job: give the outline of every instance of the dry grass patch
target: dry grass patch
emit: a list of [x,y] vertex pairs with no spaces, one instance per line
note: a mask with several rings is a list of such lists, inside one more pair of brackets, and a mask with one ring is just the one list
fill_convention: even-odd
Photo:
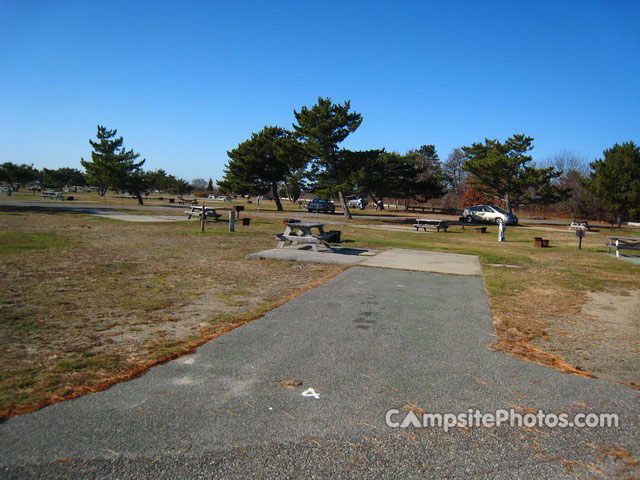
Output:
[[[230,234],[225,223],[210,224],[202,235],[193,223],[135,224],[62,213],[22,213],[18,215],[0,214],[0,229],[8,234],[0,236],[3,248],[0,258],[0,357],[3,367],[0,377],[0,417],[26,411],[62,399],[105,388],[116,381],[138,375],[150,366],[191,350],[205,341],[257,317],[301,292],[334,276],[344,268],[337,266],[311,264],[294,270],[288,262],[245,260],[245,254],[274,244],[272,232],[278,229],[273,222],[261,220]],[[38,248],[23,248],[33,244]]]

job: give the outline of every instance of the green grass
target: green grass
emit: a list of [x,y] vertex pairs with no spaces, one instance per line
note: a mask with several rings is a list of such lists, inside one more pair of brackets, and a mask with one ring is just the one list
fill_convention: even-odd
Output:
[[[462,230],[456,227],[445,233],[416,233],[343,227],[343,236],[347,241],[346,246],[357,248],[398,248],[421,249],[444,252],[477,255],[483,266],[483,275],[488,292],[493,295],[512,296],[522,291],[525,286],[535,284],[551,288],[555,287],[577,291],[600,290],[620,290],[640,287],[640,278],[638,267],[606,254],[605,240],[613,233],[606,229],[588,237],[584,242],[582,250],[578,250],[575,235],[564,230],[550,231],[531,230],[520,228],[508,228],[505,243],[497,242],[497,227],[489,226],[487,234],[480,234],[469,228]],[[533,240],[537,235],[551,240],[551,248],[535,248]],[[638,236],[638,230],[616,230],[613,234],[621,236]],[[522,268],[496,268],[488,265],[499,264],[517,265]]]
[[39,232],[35,233],[17,232],[0,232],[0,255],[6,255],[34,251],[41,251],[54,248],[62,248],[72,246],[73,240],[69,237],[52,232]]
[[87,369],[111,371],[117,370],[120,365],[120,361],[118,357],[111,355],[102,354],[94,355],[88,353],[84,353],[79,355],[75,354],[61,360],[56,361],[58,368],[64,372],[75,371],[81,371]]

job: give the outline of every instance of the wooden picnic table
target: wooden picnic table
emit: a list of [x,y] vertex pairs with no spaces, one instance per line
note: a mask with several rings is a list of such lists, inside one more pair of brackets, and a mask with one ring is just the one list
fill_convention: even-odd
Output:
[[211,207],[201,206],[197,206],[193,205],[190,210],[184,212],[190,220],[192,216],[198,215],[200,217],[203,213],[203,208],[205,216],[210,217],[214,217],[216,223],[221,215],[217,213],[215,208]]
[[417,231],[422,227],[426,233],[427,227],[435,227],[439,233],[440,229],[442,229],[446,232],[449,226],[449,222],[445,220],[437,219],[416,219],[416,223],[414,225]]
[[619,252],[621,249],[634,250],[640,250],[640,238],[622,237],[609,237],[609,242],[605,242],[608,248],[606,253],[610,253],[611,248],[615,248],[616,252],[616,257],[619,257]]
[[[332,249],[328,242],[329,237],[333,235],[325,233],[324,228],[324,224],[320,223],[297,222],[295,223],[288,223],[284,232],[275,235],[279,242],[276,248],[283,248],[287,242],[291,242],[292,246],[302,243],[310,244],[314,251],[318,251],[318,244],[322,244],[328,248]],[[314,234],[312,230],[317,230],[319,234]]]
[[42,198],[47,198],[58,199],[62,200],[64,198],[61,192],[53,191],[45,191],[43,192],[42,193]]

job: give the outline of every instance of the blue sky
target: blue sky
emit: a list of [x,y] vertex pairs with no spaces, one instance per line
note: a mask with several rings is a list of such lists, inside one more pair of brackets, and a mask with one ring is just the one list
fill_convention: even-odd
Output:
[[421,1],[411,2],[337,1],[217,2],[0,0],[0,162],[32,163],[37,167],[80,166],[79,159],[90,156],[89,138],[94,138],[97,124],[118,129],[128,147],[141,153],[149,169],[162,168],[181,177],[221,178],[228,151],[267,124],[291,128],[294,109],[313,105],[319,95],[341,102],[349,98],[353,109],[364,116],[363,125],[342,144],[351,149],[384,148],[401,152],[432,143],[444,159],[453,148],[489,137],[503,139],[516,132],[535,137],[533,156],[539,160],[567,148],[592,160],[617,141],[640,140],[640,1]]

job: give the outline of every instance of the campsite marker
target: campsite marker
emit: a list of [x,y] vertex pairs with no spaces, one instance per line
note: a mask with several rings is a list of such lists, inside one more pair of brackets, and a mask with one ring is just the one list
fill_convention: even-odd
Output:
[[302,396],[307,397],[315,397],[313,398],[318,399],[320,398],[319,394],[317,394],[313,388],[309,388],[302,393]]

